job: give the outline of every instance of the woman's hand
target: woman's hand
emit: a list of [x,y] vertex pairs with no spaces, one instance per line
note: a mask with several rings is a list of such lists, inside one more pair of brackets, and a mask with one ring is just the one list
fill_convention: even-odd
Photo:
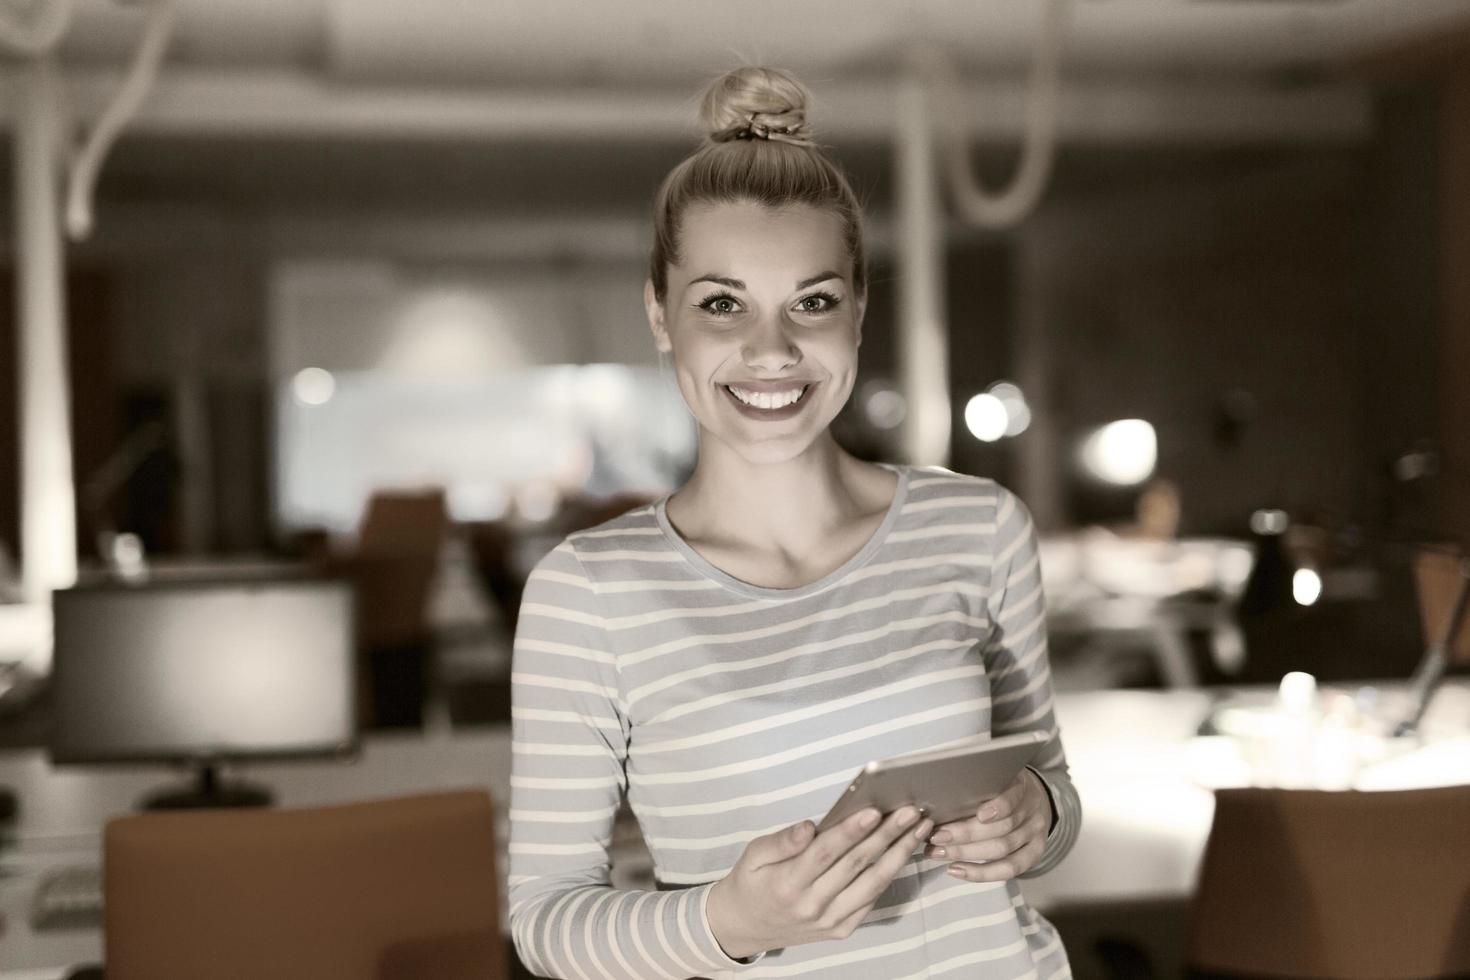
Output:
[[940,825],[928,839],[925,857],[952,861],[950,872],[966,880],[981,882],[1000,881],[1020,875],[1035,865],[1043,854],[1051,823],[1051,804],[1048,792],[1036,773],[1024,767],[1003,792],[980,806],[973,817]]
[[[729,956],[738,960],[760,951],[850,936],[924,840],[934,824],[913,806],[905,806],[883,819],[872,806],[813,837],[811,820],[751,840],[729,874],[716,883],[708,898],[707,912],[716,940]],[[874,822],[864,824],[865,814]]]

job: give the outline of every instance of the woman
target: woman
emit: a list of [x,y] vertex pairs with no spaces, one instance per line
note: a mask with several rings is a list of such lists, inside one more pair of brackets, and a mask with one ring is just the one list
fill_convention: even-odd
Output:
[[[743,67],[712,84],[701,109],[711,139],[669,174],[655,199],[655,238],[644,299],[657,350],[672,355],[678,386],[699,424],[699,457],[691,479],[670,496],[568,537],[538,563],[527,583],[514,644],[509,915],[521,959],[543,977],[654,978],[799,975],[804,978],[1067,977],[1067,956],[1052,925],[1027,905],[1015,881],[1051,869],[1074,843],[1081,815],[1054,720],[1035,537],[1026,508],[993,480],[855,459],[834,442],[828,427],[853,390],[867,292],[860,208],[846,179],[808,138],[803,87],[783,71]],[[936,828],[909,807],[880,818],[870,810],[815,836],[815,824],[865,762],[989,732],[994,736],[1031,729],[1051,734],[1036,765],[972,817]],[[658,891],[611,889],[608,852],[615,813],[625,792],[655,862]]]

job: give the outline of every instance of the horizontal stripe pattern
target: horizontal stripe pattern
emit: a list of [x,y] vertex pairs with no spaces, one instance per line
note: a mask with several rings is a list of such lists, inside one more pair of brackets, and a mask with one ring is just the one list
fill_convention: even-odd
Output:
[[[1072,850],[1082,817],[1054,716],[1038,552],[1030,513],[1016,496],[993,480],[893,464],[899,488],[880,528],[862,550],[822,580],[797,589],[767,589],[739,581],[708,564],[668,523],[662,500],[565,538],[537,563],[526,584],[513,648],[509,898],[513,942],[524,963],[541,977],[610,980],[703,977],[881,978],[1070,976],[1066,952],[1052,924],[1026,904],[1016,881],[972,884],[946,874],[947,862],[925,859],[921,845],[850,938],[767,950],[742,963],[721,950],[706,915],[709,893],[754,839],[807,819],[818,821],[857,771],[871,759],[955,743],[977,735],[1040,731],[1051,736],[1033,766],[1051,795],[1057,817],[1040,862],[1022,877],[1044,874]],[[653,858],[658,890],[620,890],[610,886],[614,815],[626,798]]]

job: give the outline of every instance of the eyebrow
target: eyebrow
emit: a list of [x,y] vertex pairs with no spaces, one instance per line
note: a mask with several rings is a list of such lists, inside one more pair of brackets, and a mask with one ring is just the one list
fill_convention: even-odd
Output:
[[[746,285],[742,280],[726,277],[722,277],[711,273],[692,279],[689,285],[693,285],[700,282],[710,282],[741,290],[747,289]],[[830,279],[841,279],[840,273],[828,270],[802,280],[795,285],[795,289],[799,290]]]

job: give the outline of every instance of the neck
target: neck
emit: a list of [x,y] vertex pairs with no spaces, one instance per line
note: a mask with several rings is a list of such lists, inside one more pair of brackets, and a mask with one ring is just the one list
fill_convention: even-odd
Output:
[[801,455],[774,463],[754,463],[725,448],[702,440],[694,474],[675,494],[682,532],[704,540],[758,551],[807,552],[820,549],[821,541],[833,530],[872,510],[874,503],[870,483],[865,478],[868,465],[851,457],[826,434]]

